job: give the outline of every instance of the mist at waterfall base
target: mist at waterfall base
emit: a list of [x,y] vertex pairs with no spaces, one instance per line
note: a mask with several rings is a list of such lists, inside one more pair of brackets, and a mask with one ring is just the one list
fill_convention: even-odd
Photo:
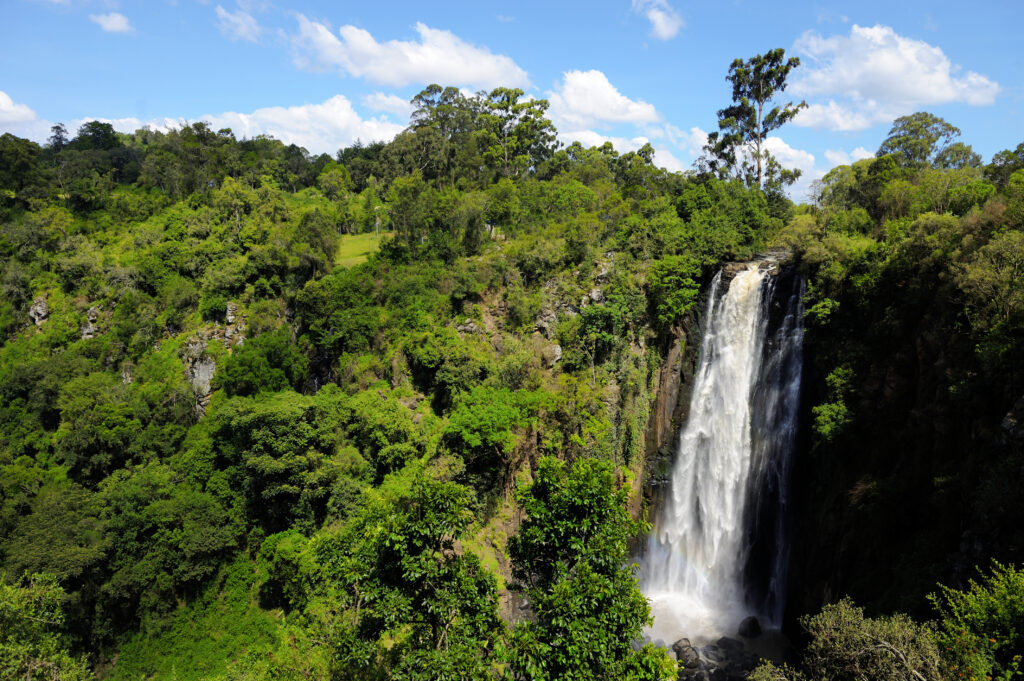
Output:
[[720,272],[712,282],[705,319],[705,331],[686,424],[681,432],[669,485],[652,515],[654,525],[642,555],[639,577],[641,589],[651,602],[654,624],[646,633],[669,644],[684,635],[696,644],[735,634],[742,619],[753,614],[764,629],[778,629],[783,614],[788,556],[787,529],[789,464],[796,439],[802,359],[802,280],[792,273],[779,274],[775,262],[752,263],[726,283]]

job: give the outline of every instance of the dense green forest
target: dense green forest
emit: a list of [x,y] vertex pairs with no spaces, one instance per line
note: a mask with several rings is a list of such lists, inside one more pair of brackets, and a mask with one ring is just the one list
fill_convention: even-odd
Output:
[[[485,679],[675,678],[677,662],[659,647],[637,644],[650,612],[630,568],[629,541],[645,531],[642,486],[648,471],[646,431],[667,347],[693,338],[701,290],[723,263],[744,260],[769,247],[786,248],[808,279],[806,326],[811,358],[791,620],[803,615],[803,656],[794,667],[761,667],[760,678],[905,678],[912,668],[928,678],[1010,678],[1020,672],[1024,622],[1024,535],[1024,143],[984,164],[950,124],[923,112],[897,120],[875,157],[834,169],[816,184],[814,204],[795,206],[784,194],[792,172],[736,157],[736,149],[768,133],[741,125],[752,110],[737,76],[736,97],[698,170],[673,174],[655,166],[651,146],[629,153],[557,143],[545,102],[502,88],[472,97],[434,85],[417,95],[409,127],[390,142],[348,146],[332,158],[266,138],[244,139],[199,123],[166,132],[116,133],[109,124],[91,121],[72,134],[59,125],[45,146],[7,134],[0,137],[0,336],[0,676],[31,679]],[[351,257],[354,239],[372,246],[370,255]]]

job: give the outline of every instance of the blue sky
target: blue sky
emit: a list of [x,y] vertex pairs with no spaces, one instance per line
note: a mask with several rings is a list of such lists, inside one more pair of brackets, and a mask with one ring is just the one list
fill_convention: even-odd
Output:
[[650,140],[659,163],[673,170],[691,167],[706,133],[716,129],[716,111],[730,103],[726,78],[729,62],[780,47],[803,61],[791,76],[786,98],[805,99],[811,108],[778,132],[771,148],[784,165],[805,170],[793,198],[802,199],[808,182],[837,164],[875,152],[895,117],[926,109],[961,128],[964,139],[985,157],[1024,141],[1024,53],[1020,48],[1024,3],[1019,0],[973,4],[924,2],[769,3],[734,0],[714,4],[661,0],[430,3],[225,0],[4,0],[0,31],[0,130],[44,141],[54,121],[73,129],[84,120],[107,120],[123,131],[147,124],[162,128],[201,118],[245,136],[267,133],[317,152],[332,153],[355,140],[389,139],[407,123],[408,100],[430,81],[460,86],[472,91],[510,84],[552,102],[550,113],[564,139],[594,144],[610,138],[624,152]]

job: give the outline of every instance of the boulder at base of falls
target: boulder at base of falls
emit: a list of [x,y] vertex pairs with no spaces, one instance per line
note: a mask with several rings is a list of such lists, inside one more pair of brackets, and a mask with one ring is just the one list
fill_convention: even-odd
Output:
[[676,658],[685,668],[692,669],[696,669],[700,661],[700,655],[687,638],[683,638],[672,644],[672,651],[676,654]]
[[755,638],[761,635],[762,631],[758,619],[753,616],[749,616],[744,619],[741,622],[738,629],[738,635],[745,638]]
[[[698,648],[693,648],[691,657],[681,645],[677,651],[677,658],[682,664],[677,677],[681,681],[744,681],[757,665],[759,661],[758,657],[745,649],[739,640],[723,637],[715,643]],[[673,646],[674,651],[685,638]],[[696,660],[691,666],[690,659]]]

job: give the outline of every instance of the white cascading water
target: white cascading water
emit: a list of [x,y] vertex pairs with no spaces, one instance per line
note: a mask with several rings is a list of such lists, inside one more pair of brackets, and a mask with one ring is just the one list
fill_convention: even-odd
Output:
[[[695,642],[735,634],[738,622],[748,614],[759,615],[766,626],[777,626],[781,609],[781,586],[785,570],[785,483],[788,476],[788,453],[795,439],[800,366],[799,291],[791,295],[774,337],[768,340],[774,279],[756,263],[735,275],[724,293],[720,293],[722,274],[715,276],[709,296],[705,332],[686,425],[681,433],[670,485],[643,554],[640,587],[650,600],[655,621],[648,634],[669,643],[684,635]],[[777,555],[757,557],[764,565],[766,587],[752,599],[746,590],[744,572],[751,572],[751,555],[767,552]],[[768,502],[760,493],[761,486],[770,487]],[[759,541],[757,532],[774,535]]]

